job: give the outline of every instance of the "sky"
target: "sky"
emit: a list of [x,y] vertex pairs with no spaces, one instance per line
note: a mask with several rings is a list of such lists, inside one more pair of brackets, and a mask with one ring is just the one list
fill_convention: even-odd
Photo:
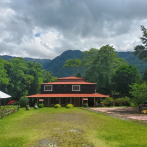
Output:
[[140,37],[142,37],[141,24],[147,28],[147,0],[0,0],[0,55],[8,55],[20,57],[28,57],[46,59],[52,59],[61,54],[67,50],[78,50],[85,51],[91,48],[95,48],[99,49],[103,46],[108,44],[114,47],[116,51],[133,51],[135,46],[141,44]]

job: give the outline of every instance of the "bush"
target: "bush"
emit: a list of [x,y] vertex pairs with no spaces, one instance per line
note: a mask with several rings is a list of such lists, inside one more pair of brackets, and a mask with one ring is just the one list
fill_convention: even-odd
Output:
[[83,106],[84,107],[88,107],[88,103],[84,103]]
[[23,96],[23,98],[22,96],[19,100],[20,107],[24,107],[29,103],[29,99],[28,98]]
[[119,98],[115,100],[115,106],[130,106],[131,102],[130,103],[130,98],[126,97],[124,98]]
[[114,102],[114,99],[110,97],[106,97],[104,101],[103,99],[103,105],[106,106],[113,106]]
[[72,108],[74,106],[72,104],[68,104],[67,103],[66,108]]
[[62,106],[60,104],[56,104],[55,106],[54,104],[54,108],[60,108]]
[[42,108],[45,106],[43,104],[38,104],[40,105],[37,107]]

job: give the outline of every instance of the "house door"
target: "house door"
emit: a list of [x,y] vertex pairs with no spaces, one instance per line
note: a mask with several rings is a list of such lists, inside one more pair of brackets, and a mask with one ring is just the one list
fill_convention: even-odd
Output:
[[80,98],[74,98],[74,106],[79,107],[80,105]]

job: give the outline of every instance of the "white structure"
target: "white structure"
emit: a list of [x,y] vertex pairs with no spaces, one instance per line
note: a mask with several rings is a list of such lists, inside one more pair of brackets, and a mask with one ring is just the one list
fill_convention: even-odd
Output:
[[1,91],[0,92],[0,109],[1,107],[1,99],[4,99],[4,107],[5,105],[5,100],[6,98],[10,98],[11,96]]

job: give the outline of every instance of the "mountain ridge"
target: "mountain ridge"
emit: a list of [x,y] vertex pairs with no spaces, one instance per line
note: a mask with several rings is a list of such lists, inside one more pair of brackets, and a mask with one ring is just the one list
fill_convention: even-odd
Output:
[[[63,77],[70,76],[74,73],[73,72],[70,68],[63,68],[63,66],[66,60],[69,59],[80,58],[82,51],[78,50],[67,50],[60,55],[51,60],[49,59],[44,59],[24,58],[25,62],[30,61],[34,61],[38,62],[42,65],[43,69],[44,69],[52,73],[54,75],[52,76]],[[139,58],[132,54],[133,53],[129,51],[127,52],[116,52],[117,54],[120,58],[124,58],[128,63],[132,65],[136,65],[140,72],[141,72],[147,67],[147,63],[138,59]],[[16,58],[11,56],[5,55],[4,55],[0,57],[6,60],[10,59],[14,58]]]

